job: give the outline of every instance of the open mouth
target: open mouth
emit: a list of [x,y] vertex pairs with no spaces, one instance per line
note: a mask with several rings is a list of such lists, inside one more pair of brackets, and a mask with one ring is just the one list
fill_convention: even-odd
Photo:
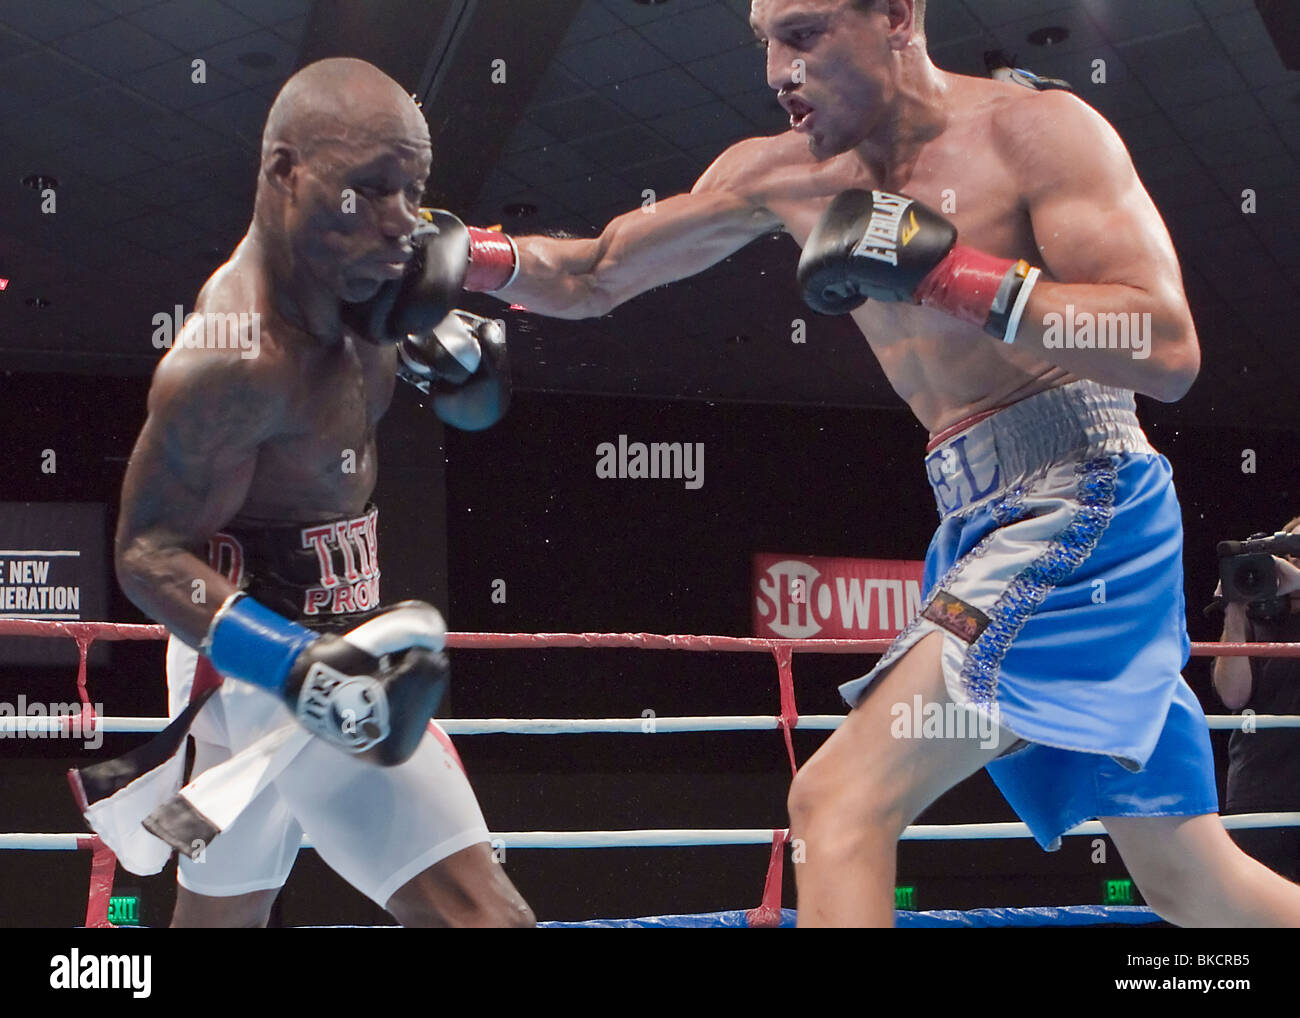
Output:
[[813,107],[797,97],[791,96],[786,98],[784,105],[790,116],[790,123],[791,129],[797,131],[806,130],[814,113]]

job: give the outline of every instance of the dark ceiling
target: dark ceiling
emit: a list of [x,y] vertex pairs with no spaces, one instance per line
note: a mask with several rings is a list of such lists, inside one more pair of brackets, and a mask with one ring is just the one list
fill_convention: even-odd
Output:
[[[0,297],[0,367],[10,370],[149,372],[159,355],[150,342],[154,314],[190,304],[203,280],[227,255],[250,220],[261,121],[280,84],[296,67],[326,55],[351,54],[374,61],[422,98],[437,145],[429,199],[480,223],[503,223],[517,233],[559,228],[588,237],[651,189],[661,196],[688,188],[716,154],[739,138],[784,128],[747,26],[748,0],[177,0],[0,0],[0,276],[12,281]],[[1204,349],[1204,372],[1182,409],[1211,421],[1295,426],[1300,252],[1300,71],[1294,70],[1300,35],[1296,0],[930,0],[929,39],[935,62],[953,72],[984,74],[984,51],[1000,48],[1039,73],[1066,78],[1119,129],[1175,237]],[[790,321],[807,315],[793,292],[794,245],[771,236],[703,275],[640,297],[603,320],[575,323],[511,315],[516,380],[530,390],[898,407],[864,341],[845,320],[815,319],[805,345],[790,343]],[[40,194],[21,182],[34,173],[58,178],[56,212],[42,213]],[[1066,41],[1046,47],[1028,41],[1036,29],[1068,28]],[[1244,190],[1256,191],[1258,211],[1242,214]],[[491,81],[492,61],[505,60],[506,82]],[[191,82],[194,59],[206,64],[206,83]],[[1092,83],[1096,60],[1105,60],[1106,83]]]

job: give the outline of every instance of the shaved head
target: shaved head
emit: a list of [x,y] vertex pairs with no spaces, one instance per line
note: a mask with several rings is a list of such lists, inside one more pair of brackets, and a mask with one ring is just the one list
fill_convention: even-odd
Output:
[[334,299],[355,302],[369,299],[411,254],[411,239],[431,167],[432,153],[428,125],[417,103],[397,82],[366,61],[349,58],[332,58],[313,63],[294,74],[283,86],[270,109],[264,130],[254,219],[261,247],[270,251],[283,272],[293,272],[295,287],[326,289]]
[[386,142],[412,143],[421,141],[428,146],[428,126],[414,101],[398,83],[368,62],[352,58],[331,58],[312,63],[289,78],[272,105],[263,133],[262,156],[265,161],[279,145],[292,145],[304,159],[312,159],[331,143],[352,146]]

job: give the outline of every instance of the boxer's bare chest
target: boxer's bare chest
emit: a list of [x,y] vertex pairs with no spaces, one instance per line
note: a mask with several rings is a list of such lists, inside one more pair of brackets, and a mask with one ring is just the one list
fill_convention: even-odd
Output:
[[962,242],[992,250],[1014,246],[1032,245],[1033,240],[1016,181],[988,137],[989,127],[987,115],[950,128],[918,152],[914,161],[894,175],[883,178],[851,152],[810,169],[810,188],[802,193],[792,191],[789,200],[777,196],[769,203],[801,248],[833,197],[848,188],[877,189],[904,193],[941,212],[957,226]]
[[241,516],[312,520],[334,515],[358,515],[367,503],[377,478],[376,429],[392,398],[395,375],[395,350],[346,340],[336,348],[311,353],[279,368],[285,384],[290,387],[289,410],[282,433],[261,446],[252,485]]
[[[853,152],[807,167],[807,184],[766,202],[801,248],[833,197],[849,187],[903,192],[942,213],[958,227],[960,242],[1003,257],[1039,261],[1034,235],[1015,175],[993,141],[992,108],[982,108],[957,118],[942,134],[922,147],[913,161],[894,176],[882,179]],[[851,315],[877,357],[891,385],[932,432],[979,411],[1010,402],[1059,382],[1062,373],[1019,350],[999,346],[975,327],[924,307],[871,301]]]

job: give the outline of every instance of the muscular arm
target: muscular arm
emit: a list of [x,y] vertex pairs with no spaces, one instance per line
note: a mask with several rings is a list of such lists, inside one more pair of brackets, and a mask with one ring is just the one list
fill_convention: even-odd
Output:
[[[1222,702],[1231,710],[1240,710],[1249,702],[1252,686],[1251,658],[1242,657],[1216,657],[1212,669],[1213,685]],[[1225,619],[1221,642],[1246,642],[1252,639],[1244,605],[1230,602],[1225,608]]]
[[[1162,219],[1137,176],[1122,141],[1105,120],[1076,98],[1064,92],[1048,92],[1018,103],[1000,119],[1000,142],[1019,178],[1045,268],[1060,282],[1041,281],[1029,301],[1015,344],[1078,376],[1144,393],[1162,401],[1174,402],[1185,394],[1199,372],[1199,348],[1174,249]],[[1053,349],[1044,344],[1048,314],[1066,315],[1069,304],[1077,315],[1149,314],[1151,342],[1143,357],[1132,349]]]
[[600,316],[642,292],[701,272],[763,234],[781,227],[781,222],[754,197],[756,178],[761,170],[758,156],[765,139],[751,139],[731,147],[713,164],[689,194],[673,196],[612,219],[599,237],[589,240],[562,240],[536,236],[517,238],[520,268],[516,281],[497,294],[540,314],[571,319]]
[[[125,474],[115,546],[116,575],[126,595],[140,608],[193,647],[199,646],[217,609],[236,588],[188,549],[200,547],[240,510],[251,484],[259,445],[274,434],[280,411],[278,395],[255,374],[250,362],[222,351],[176,349],[161,362],[150,389],[148,418],[136,442]],[[198,599],[194,580],[202,580],[204,594]]]

